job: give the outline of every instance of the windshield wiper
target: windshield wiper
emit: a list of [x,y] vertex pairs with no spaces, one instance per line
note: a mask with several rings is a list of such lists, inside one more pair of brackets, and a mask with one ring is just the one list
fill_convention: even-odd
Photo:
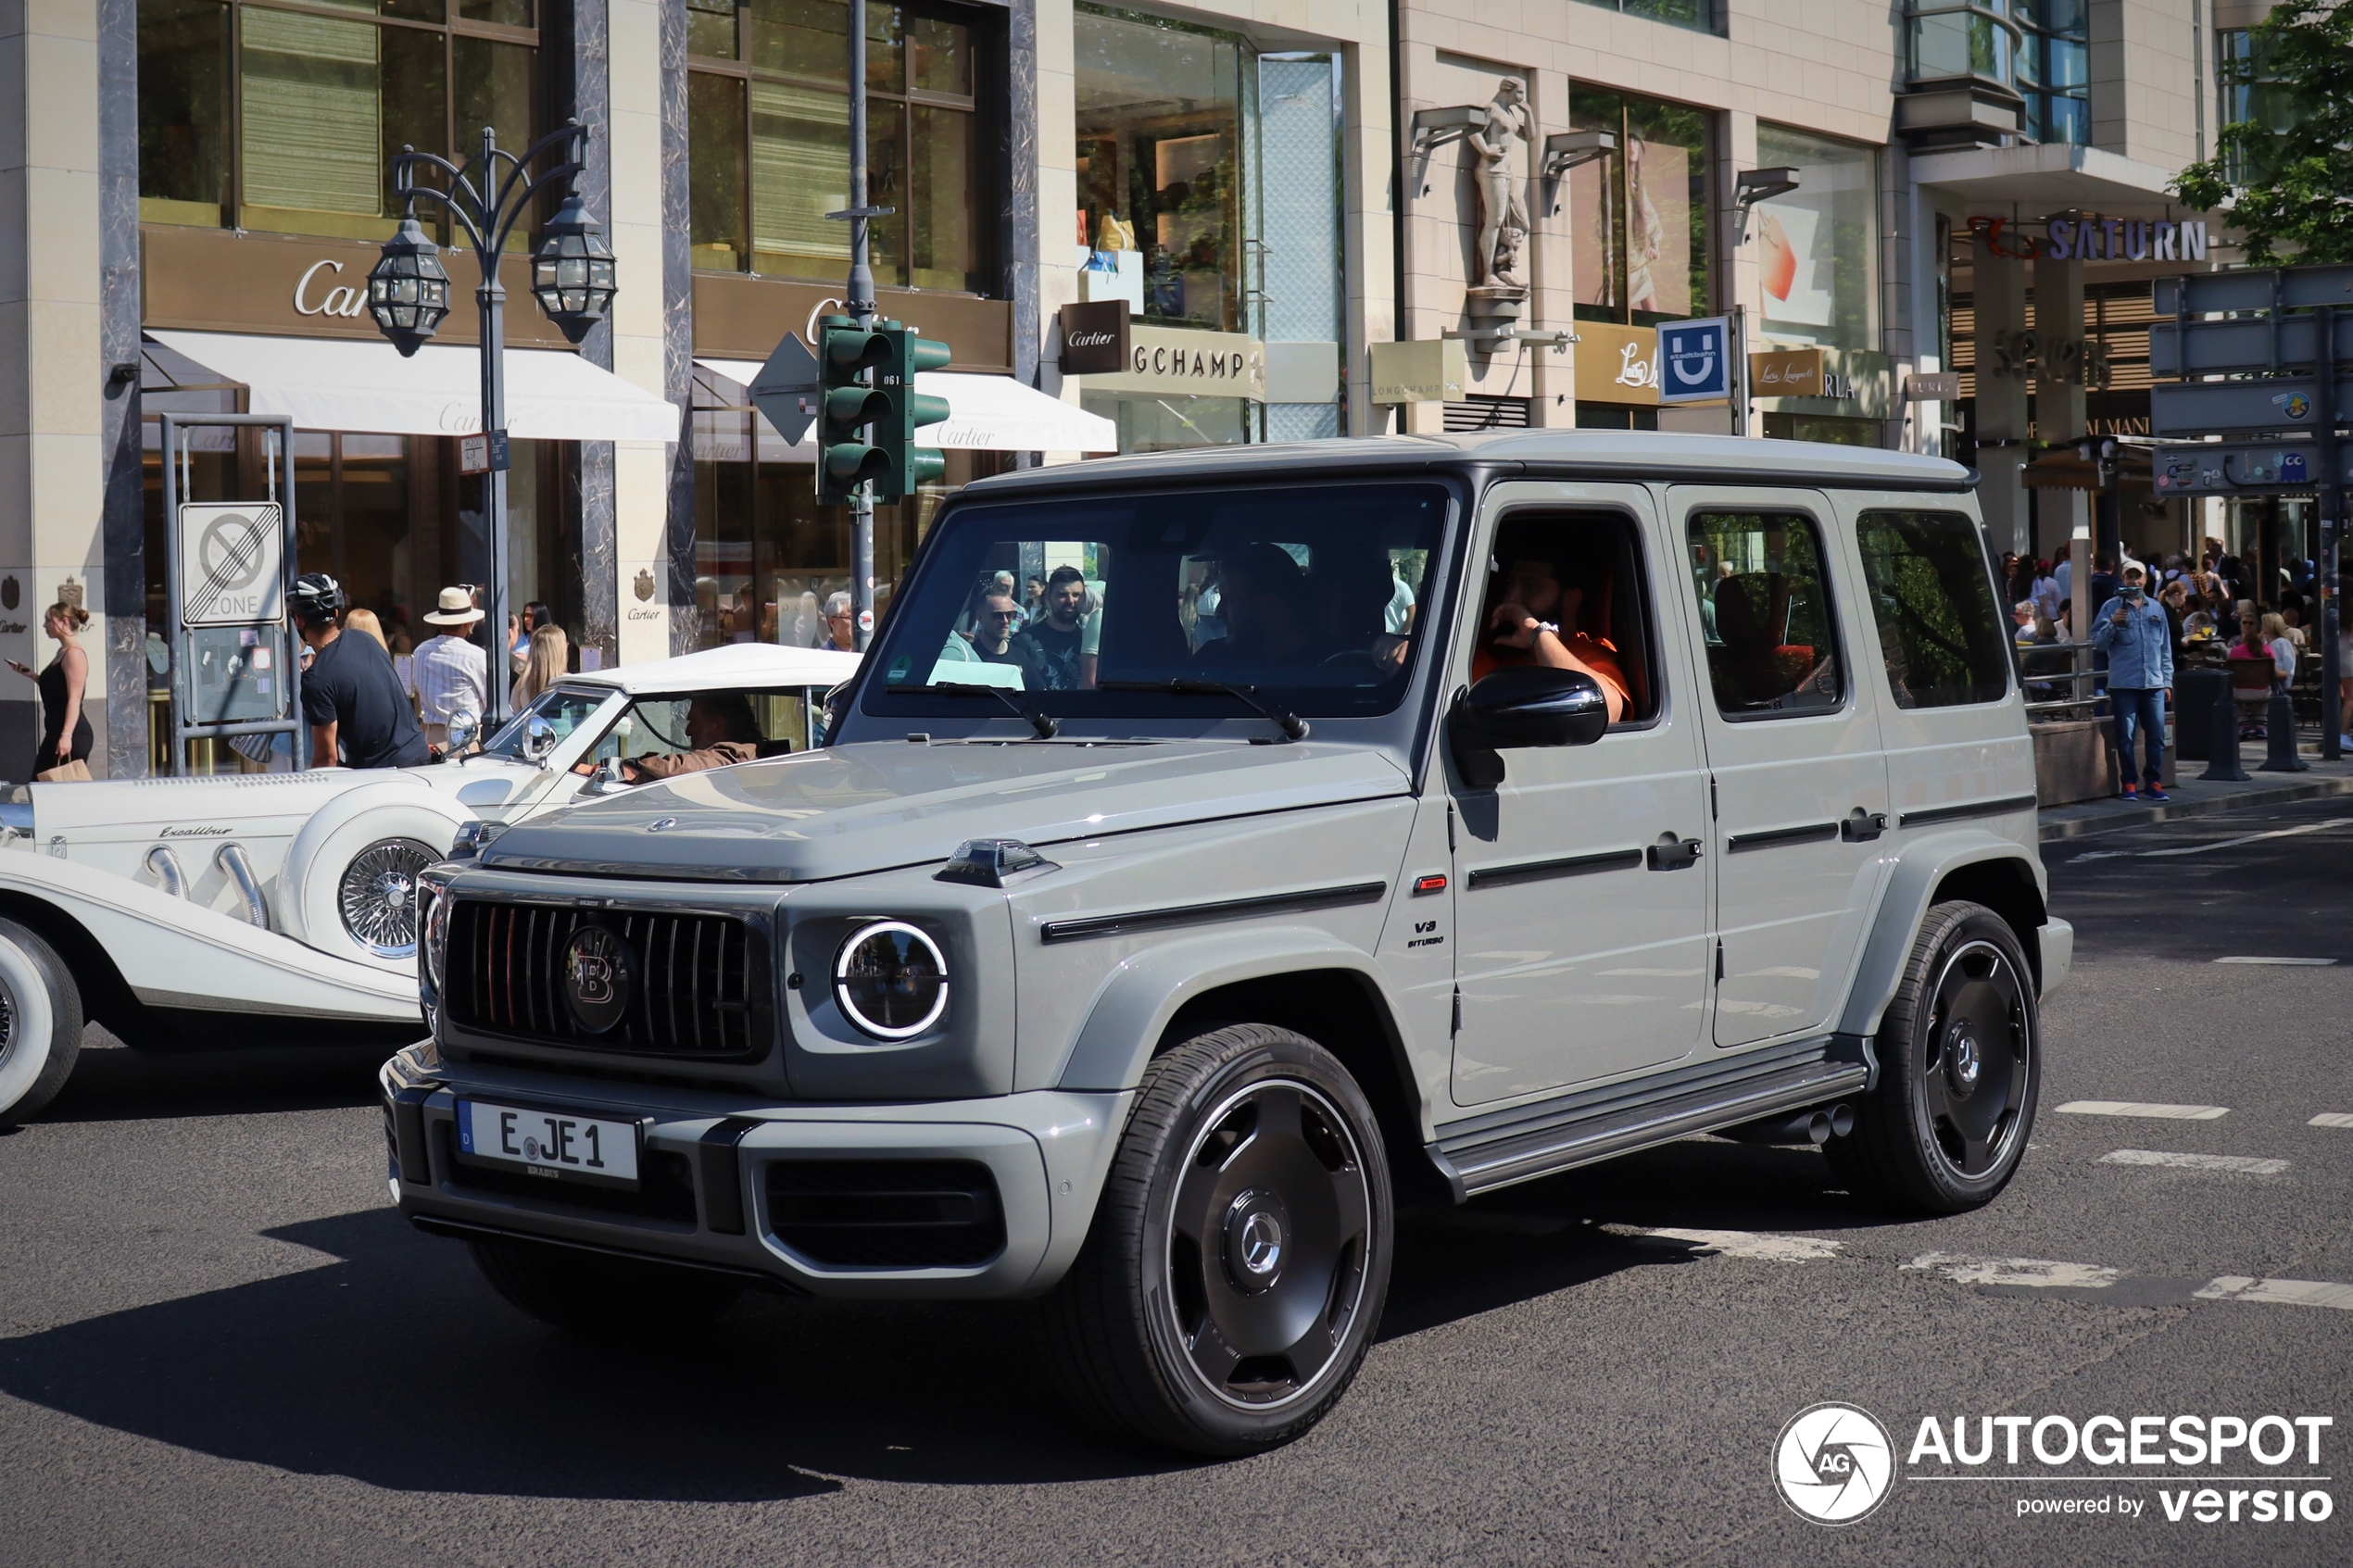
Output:
[[1255,686],[1199,678],[1175,678],[1163,681],[1101,681],[1097,687],[1101,690],[1152,691],[1183,696],[1204,695],[1226,695],[1244,704],[1275,724],[1290,741],[1303,741],[1310,734],[1309,723],[1279,705],[1258,697]]
[[931,684],[890,684],[885,689],[890,695],[942,695],[965,697],[992,697],[1001,702],[1011,710],[1029,723],[1040,738],[1054,738],[1058,734],[1058,721],[1009,688],[987,684],[939,683]]

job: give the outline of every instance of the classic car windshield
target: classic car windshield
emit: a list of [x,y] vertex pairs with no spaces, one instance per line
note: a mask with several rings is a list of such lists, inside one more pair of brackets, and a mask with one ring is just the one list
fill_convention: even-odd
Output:
[[541,694],[483,746],[484,754],[521,759],[530,720],[544,720],[553,730],[559,746],[610,699],[611,692],[605,688],[567,687],[559,684]]
[[1170,713],[1170,697],[1214,696],[1204,716],[1232,717],[1232,686],[1302,716],[1383,714],[1403,698],[1453,492],[1434,482],[1164,493],[1069,501],[973,506],[950,512],[907,600],[892,607],[873,696],[916,700],[920,709],[947,711],[940,696],[988,698],[991,686],[1042,714]]

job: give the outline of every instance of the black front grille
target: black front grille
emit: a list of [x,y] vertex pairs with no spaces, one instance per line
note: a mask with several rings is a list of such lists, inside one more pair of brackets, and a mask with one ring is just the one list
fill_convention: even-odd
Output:
[[993,1176],[986,1165],[965,1160],[790,1160],[770,1164],[766,1181],[772,1231],[780,1242],[811,1261],[830,1266],[874,1269],[975,1266],[995,1258],[1005,1245],[1003,1215]]
[[[764,1053],[770,1043],[772,1010],[765,944],[742,918],[714,914],[583,909],[560,906],[459,900],[452,909],[442,1002],[451,1023],[467,1030],[582,1048],[689,1058],[748,1058]],[[567,999],[567,953],[576,934],[593,924],[613,933],[631,957],[628,996],[617,1020],[598,1033],[584,1027]]]
[[543,1177],[457,1158],[449,1123],[437,1126],[440,1157],[452,1189],[528,1200],[598,1213],[655,1220],[692,1225],[698,1222],[698,1209],[690,1164],[686,1155],[667,1150],[645,1149],[641,1158],[639,1188],[635,1191]]

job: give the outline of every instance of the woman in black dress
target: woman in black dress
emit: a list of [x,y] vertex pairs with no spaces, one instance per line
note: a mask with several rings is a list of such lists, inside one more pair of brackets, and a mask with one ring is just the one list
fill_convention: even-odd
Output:
[[94,733],[83,708],[89,659],[74,636],[88,621],[87,611],[79,607],[60,602],[50,607],[44,616],[44,630],[60,646],[58,654],[38,674],[18,660],[7,661],[18,672],[36,681],[44,710],[44,734],[28,772],[31,778],[70,762],[86,762],[94,744]]

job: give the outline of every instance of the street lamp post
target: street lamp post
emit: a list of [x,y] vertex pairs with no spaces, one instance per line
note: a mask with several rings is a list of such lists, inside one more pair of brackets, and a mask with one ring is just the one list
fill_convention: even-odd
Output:
[[[507,485],[510,452],[504,408],[503,322],[505,294],[497,273],[507,240],[543,191],[583,173],[587,129],[574,119],[535,143],[519,157],[497,147],[493,127],[483,128],[479,158],[464,166],[407,145],[390,160],[395,196],[404,203],[404,218],[369,277],[369,307],[378,327],[406,358],[431,339],[447,312],[450,283],[437,246],[422,231],[414,210],[419,198],[438,202],[465,233],[479,264],[481,426],[487,448],[484,508],[491,549],[485,610],[487,635],[484,734],[505,722],[508,695],[506,637],[509,554]],[[532,292],[549,319],[574,345],[602,318],[616,290],[615,263],[602,231],[573,185],[532,255]],[[532,178],[528,166],[560,148],[567,159]],[[420,167],[441,173],[447,187],[412,182]]]

